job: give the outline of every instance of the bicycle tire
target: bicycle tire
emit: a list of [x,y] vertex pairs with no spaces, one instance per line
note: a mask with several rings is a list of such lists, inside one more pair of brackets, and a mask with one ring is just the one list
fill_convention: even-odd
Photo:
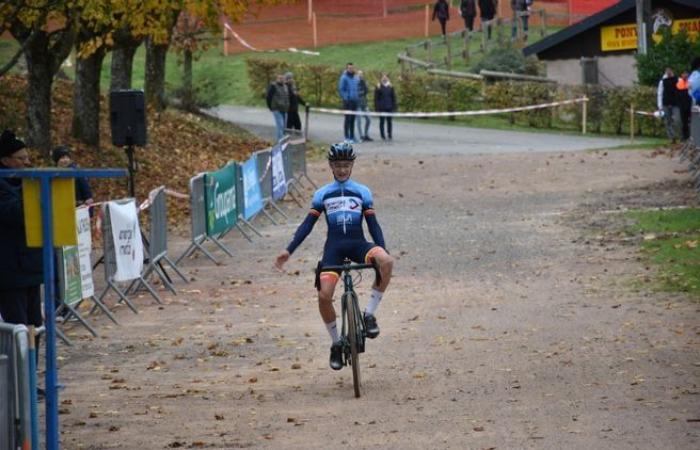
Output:
[[352,369],[354,393],[356,398],[361,397],[361,375],[359,361],[359,346],[361,337],[358,333],[358,330],[361,334],[361,326],[357,321],[359,316],[357,296],[352,292],[344,293],[347,297],[345,298],[347,307],[346,311],[348,328],[347,329],[347,334],[351,357],[350,364]]

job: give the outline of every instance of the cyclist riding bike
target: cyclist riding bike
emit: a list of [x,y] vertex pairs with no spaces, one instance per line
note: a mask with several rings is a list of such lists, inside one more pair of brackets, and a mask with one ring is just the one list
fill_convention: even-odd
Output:
[[[357,263],[367,263],[376,262],[379,268],[380,280],[375,280],[369,301],[364,311],[367,338],[375,339],[380,333],[375,314],[384,293],[390,281],[394,260],[387,252],[382,230],[375,215],[372,194],[369,188],[350,179],[356,155],[351,145],[347,143],[331,144],[328,154],[329,165],[334,177],[335,181],[322,187],[315,192],[309,214],[297,229],[291,242],[276,258],[275,266],[280,270],[297,248],[310,233],[321,214],[325,213],[328,228],[328,232],[321,263],[321,267],[342,265],[345,258]],[[319,276],[318,297],[320,314],[332,339],[330,354],[330,367],[335,370],[339,370],[343,367],[342,356],[342,348],[336,322],[336,314],[333,304],[333,295],[340,273],[333,271],[322,271]],[[363,217],[366,221],[369,232],[374,242],[369,242],[365,238],[362,226]]]

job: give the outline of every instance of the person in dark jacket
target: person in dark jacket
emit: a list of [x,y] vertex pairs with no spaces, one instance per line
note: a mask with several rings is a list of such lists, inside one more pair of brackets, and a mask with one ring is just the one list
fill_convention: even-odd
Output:
[[663,112],[666,128],[667,135],[672,144],[676,143],[678,139],[678,129],[680,112],[679,110],[677,85],[678,79],[671,67],[665,69],[664,75],[659,82],[657,92],[657,105],[659,110]]
[[285,82],[289,95],[289,109],[287,112],[287,129],[296,130],[301,130],[301,122],[299,114],[299,104],[306,106],[307,104],[299,94],[299,92],[293,78],[293,74],[290,72],[285,73]]
[[[380,82],[375,89],[374,96],[375,111],[380,112],[395,112],[397,109],[397,102],[395,92],[387,74],[383,74]],[[392,117],[388,116],[389,117],[380,116],[380,134],[382,139],[393,140],[392,131]],[[385,135],[385,122],[387,132]]]
[[465,29],[471,32],[473,29],[474,20],[477,13],[476,0],[461,0],[460,7],[460,13],[464,20],[465,25]]
[[[76,178],[75,181],[76,206],[91,206],[94,202],[93,195],[87,178]],[[76,163],[71,160],[71,149],[67,146],[60,146],[52,149],[52,159],[55,165],[62,168],[68,168],[77,169],[78,167]]]
[[480,15],[482,25],[482,31],[483,33],[486,26],[487,38],[491,39],[492,28],[492,24],[484,24],[484,22],[488,22],[494,19],[496,12],[496,6],[494,0],[478,0]]
[[511,0],[512,18],[512,33],[511,37],[514,41],[518,34],[518,22],[522,23],[523,40],[527,42],[528,29],[529,13],[532,0]]
[[289,93],[286,85],[284,81],[284,75],[281,74],[277,76],[275,83],[271,83],[268,89],[266,99],[268,108],[272,113],[275,121],[276,131],[276,141],[281,140],[284,134],[286,123],[287,112],[289,109]]
[[680,109],[681,131],[682,140],[687,141],[690,137],[690,126],[692,102],[692,98],[688,91],[688,79],[689,75],[688,71],[683,71],[680,76],[677,84],[679,111]]
[[[364,74],[362,70],[357,70],[358,86],[358,112],[369,112],[368,103],[368,99],[369,89],[364,78]],[[369,115],[358,114],[356,121],[359,135],[362,142],[370,142],[374,140],[369,137],[369,129],[371,124],[371,120]],[[362,124],[364,118],[364,129]]]
[[[27,248],[24,220],[21,178],[0,178],[0,314],[6,323],[42,326],[42,321],[40,287],[43,281],[43,264],[42,249]],[[16,137],[12,131],[5,130],[0,137],[0,169],[22,169],[31,168],[31,161],[24,143]]]
[[439,0],[435,3],[434,7],[432,19],[433,21],[437,18],[440,23],[443,37],[446,37],[446,24],[449,19],[449,5],[446,0]]

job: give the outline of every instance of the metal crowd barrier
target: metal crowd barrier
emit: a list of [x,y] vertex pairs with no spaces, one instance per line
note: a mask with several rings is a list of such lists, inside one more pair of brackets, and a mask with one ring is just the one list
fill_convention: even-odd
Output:
[[[102,293],[98,296],[98,300],[101,304],[104,298],[111,288],[119,297],[119,302],[124,302],[135,313],[139,312],[128,298],[125,291],[120,290],[114,278],[117,272],[116,251],[112,237],[112,230],[109,203],[104,205],[104,219],[102,222],[103,252],[105,275],[106,286]],[[136,278],[154,298],[158,303],[162,303],[162,301],[156,292],[147,282],[144,278],[142,270],[141,275]],[[134,201],[134,199],[124,199],[116,201],[120,204],[126,204]]]
[[278,207],[273,199],[272,192],[272,153],[271,149],[266,149],[254,153],[255,156],[259,174],[263,200],[263,209],[269,205],[270,207],[284,217],[285,221],[290,218]]
[[[146,243],[145,249],[148,254],[148,262],[143,274],[143,279],[148,279],[151,273],[155,272],[162,281],[164,286],[170,290],[173,294],[177,294],[175,289],[163,266],[164,261],[187,283],[188,281],[184,274],[179,270],[174,262],[168,257],[167,238],[167,201],[164,185],[151,191],[149,195],[150,202],[149,211],[149,239]],[[134,283],[138,283],[137,279]]]
[[232,256],[228,249],[224,246],[214,237],[207,234],[206,219],[205,188],[204,181],[205,173],[200,173],[190,179],[190,208],[191,230],[191,242],[188,248],[176,259],[175,264],[179,264],[181,260],[191,255],[194,251],[199,250],[213,262],[218,265],[218,260],[202,245],[205,241],[210,240],[219,246],[228,256]]
[[26,326],[0,323],[0,355],[5,355],[4,364],[0,359],[0,368],[3,372],[0,376],[0,386],[6,386],[0,394],[0,413],[0,417],[4,420],[0,424],[0,449],[31,449],[31,423],[30,364],[29,357],[28,330]]

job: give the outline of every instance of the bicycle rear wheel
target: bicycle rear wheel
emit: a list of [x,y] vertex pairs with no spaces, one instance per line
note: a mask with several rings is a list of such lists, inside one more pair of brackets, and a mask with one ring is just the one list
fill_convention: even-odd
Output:
[[350,364],[352,368],[354,393],[356,398],[361,397],[361,378],[359,360],[359,347],[361,338],[361,325],[358,321],[359,315],[357,296],[352,292],[347,292],[345,300],[347,307],[346,311],[348,328],[347,329],[347,335],[350,348]]

